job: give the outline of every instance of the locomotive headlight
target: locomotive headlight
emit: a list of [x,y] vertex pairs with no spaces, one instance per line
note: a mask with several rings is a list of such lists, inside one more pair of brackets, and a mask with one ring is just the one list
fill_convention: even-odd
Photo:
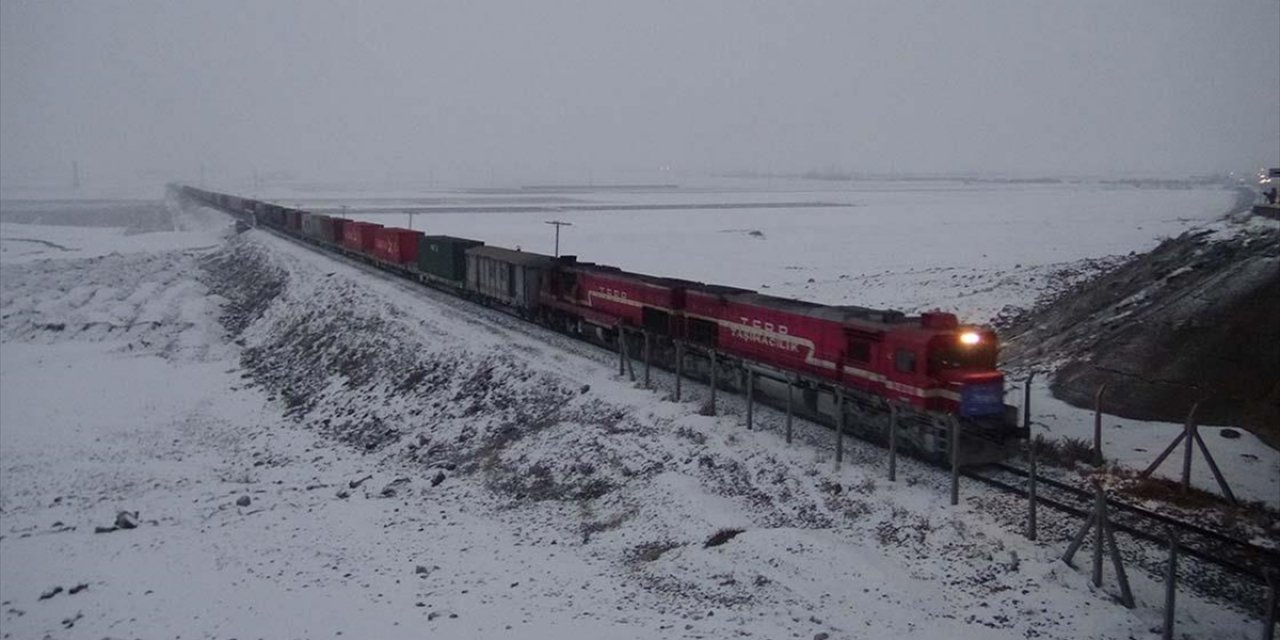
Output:
[[979,333],[972,331],[967,331],[960,334],[959,339],[962,344],[969,346],[977,345],[981,341],[981,337]]

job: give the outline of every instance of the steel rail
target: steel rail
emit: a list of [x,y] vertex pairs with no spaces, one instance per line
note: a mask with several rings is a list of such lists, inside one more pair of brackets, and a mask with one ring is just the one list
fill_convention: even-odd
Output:
[[[1247,553],[1260,556],[1273,566],[1280,565],[1280,553],[1255,545],[1161,514],[1108,499],[1108,507],[1114,507],[1138,517],[1146,518],[1181,529],[1192,535],[1196,535],[1235,545]],[[1260,584],[1265,583],[1261,569],[1248,567],[1236,561],[1187,544],[1179,548],[1188,555],[1226,570],[1249,578]],[[983,474],[972,468],[962,471],[965,476],[1006,492],[1026,497],[1026,489]],[[1036,499],[1039,504],[1081,519],[1092,517],[1091,509],[1075,507],[1053,498],[1038,494]],[[1148,532],[1134,526],[1112,520],[1111,525],[1114,530],[1126,533],[1132,537],[1156,544],[1164,544],[1168,541],[1164,536]],[[1047,480],[1037,476],[1037,482],[1069,494],[1075,499],[1084,499],[1089,496],[1090,492],[1051,479]],[[1029,476],[1025,471],[998,464],[990,465],[1023,477]]]

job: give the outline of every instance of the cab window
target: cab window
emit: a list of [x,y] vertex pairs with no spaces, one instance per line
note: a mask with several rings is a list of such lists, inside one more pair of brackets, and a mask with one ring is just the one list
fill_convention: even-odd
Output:
[[970,346],[955,344],[941,345],[930,351],[929,366],[931,372],[935,373],[946,370],[988,370],[995,369],[997,356],[995,346],[992,342],[978,345]]
[[849,359],[857,362],[861,362],[865,363],[870,361],[871,357],[870,352],[870,344],[864,340],[851,340],[849,347]]
[[916,366],[916,356],[914,352],[908,349],[899,348],[895,351],[894,358],[895,369],[899,372],[904,373],[914,373]]

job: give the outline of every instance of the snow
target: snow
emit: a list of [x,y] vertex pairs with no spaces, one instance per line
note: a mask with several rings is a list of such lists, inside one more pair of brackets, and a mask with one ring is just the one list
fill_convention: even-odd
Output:
[[[1221,435],[1227,427],[1198,426],[1199,433],[1222,471],[1229,486],[1237,498],[1246,501],[1259,501],[1274,509],[1280,509],[1280,451],[1271,448],[1246,430],[1235,428],[1238,438],[1229,439]],[[1184,429],[1182,424],[1130,420],[1104,414],[1102,435],[1104,457],[1128,469],[1145,470]],[[1041,378],[1033,380],[1031,398],[1033,433],[1048,438],[1077,438],[1092,443],[1094,435],[1094,415],[1092,411],[1073,407],[1052,397],[1047,382]],[[1191,481],[1193,486],[1221,494],[1211,470],[1198,447],[1194,449]],[[1154,475],[1181,481],[1183,449],[1181,445],[1154,471]],[[1010,391],[1006,401],[1021,407],[1024,400],[1021,388]]]
[[[684,403],[665,401],[674,382],[660,373],[649,391],[617,375],[613,357],[502,316],[314,252],[257,230],[231,239],[227,220],[198,209],[173,214],[176,230],[128,234],[117,229],[3,223],[0,292],[0,633],[7,637],[533,638],[813,637],[988,638],[1146,637],[1160,624],[1162,589],[1157,576],[1131,568],[1139,607],[1131,612],[1113,604],[1111,580],[1101,593],[1057,559],[1074,523],[1045,513],[1041,543],[1030,543],[984,508],[1008,499],[966,482],[962,506],[947,507],[944,474],[909,460],[900,461],[898,484],[885,481],[883,450],[851,442],[844,467],[833,465],[830,430],[798,423],[796,445],[785,445],[779,413],[757,407],[757,431],[743,430],[741,399],[721,396],[721,417],[698,415],[706,389],[687,383]],[[241,305],[207,261],[222,255],[234,265],[275,269],[284,283],[238,333],[226,331],[217,316]],[[1178,632],[1206,638],[1247,638],[1258,622],[1217,600],[1180,592]],[[619,214],[591,230],[622,257],[658,237]],[[697,232],[731,257],[745,239],[716,231],[718,224],[755,228],[719,212]],[[93,534],[124,509],[141,513],[138,529]],[[1037,416],[1056,430],[1065,429],[1066,412],[1037,396]],[[1108,450],[1135,446],[1129,425],[1108,435]],[[1229,477],[1258,473],[1222,448]],[[720,547],[703,546],[712,534],[727,527],[745,531]],[[38,600],[48,588],[83,584],[89,589]],[[698,266],[671,253],[662,272]],[[1218,203],[1220,195],[1189,191],[1186,202]],[[795,216],[841,217],[860,207],[836,212],[797,210]],[[913,272],[872,292],[927,279]],[[407,391],[404,372],[419,369],[428,375]],[[1258,446],[1205,434],[1211,445]],[[13,241],[14,236],[59,244],[75,251]],[[1105,243],[1066,252],[1094,258]],[[365,447],[343,436],[382,437]],[[751,279],[778,271],[754,264]],[[325,345],[306,342],[311,334],[332,336]],[[281,388],[306,396],[294,406]]]
[[[394,209],[427,206],[488,203],[489,195],[438,193],[385,200],[358,193],[333,195],[318,202],[281,188],[262,197],[288,205],[315,206],[339,214],[338,202],[349,207],[350,217],[437,234],[476,238],[495,245],[551,254],[555,235],[545,220],[561,220],[574,225],[561,230],[561,253],[638,272],[737,286],[824,303],[893,308],[913,313],[938,308],[954,311],[969,322],[988,322],[1007,305],[1028,307],[1056,273],[1084,261],[1148,250],[1162,238],[1217,219],[1235,201],[1235,192],[1221,188],[1137,189],[1092,182],[1045,185],[977,185],[942,181],[934,183],[881,181],[843,184],[816,191],[810,184],[764,188],[758,180],[657,190],[560,194],[569,202],[623,206],[695,203],[826,203],[840,206],[771,209],[613,212],[548,211],[544,213],[396,213]],[[539,204],[552,193],[534,192],[502,195],[502,205]]]

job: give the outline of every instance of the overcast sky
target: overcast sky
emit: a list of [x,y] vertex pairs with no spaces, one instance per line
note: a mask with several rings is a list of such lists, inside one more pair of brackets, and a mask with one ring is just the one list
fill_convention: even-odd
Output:
[[991,172],[1023,174],[1134,172],[1177,175],[1280,165],[1280,1],[991,1],[675,2],[429,1],[3,1],[0,5],[0,179],[7,184],[69,178],[72,160],[96,180],[195,178],[203,165],[211,177],[288,172],[303,180],[425,179],[472,183],[627,176],[668,167],[674,172],[793,171],[828,167],[867,172]]

